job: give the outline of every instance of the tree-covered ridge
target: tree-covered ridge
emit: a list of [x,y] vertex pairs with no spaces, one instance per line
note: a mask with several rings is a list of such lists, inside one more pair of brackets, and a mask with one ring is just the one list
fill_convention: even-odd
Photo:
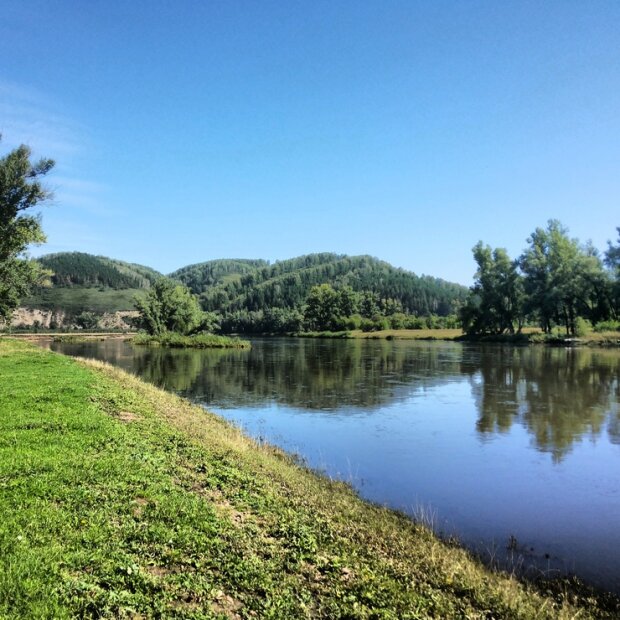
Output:
[[150,268],[144,266],[80,252],[65,252],[63,253],[50,254],[39,258],[38,262],[53,273],[51,280],[54,287],[72,287],[124,289],[146,289],[162,275]]
[[348,285],[356,292],[366,291],[374,293],[381,299],[394,301],[402,311],[412,314],[425,315],[435,314],[445,316],[454,312],[466,298],[467,291],[465,287],[427,276],[419,276],[369,256],[349,256],[330,253],[318,253],[277,262],[271,265],[264,263],[240,277],[228,279],[212,286],[206,286],[194,278],[196,271],[181,275],[179,271],[171,275],[189,286],[192,291],[199,294],[203,307],[208,310],[231,311],[243,310],[256,311],[271,308],[302,308],[313,286],[327,283],[339,289]]
[[261,259],[217,259],[183,267],[170,274],[169,277],[179,281],[190,288],[195,294],[199,294],[216,285],[238,280],[243,276],[253,272],[260,268],[268,266],[268,262]]

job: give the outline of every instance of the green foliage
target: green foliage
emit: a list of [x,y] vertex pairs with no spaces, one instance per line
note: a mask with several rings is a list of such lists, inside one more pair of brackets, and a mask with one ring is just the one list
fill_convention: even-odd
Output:
[[160,278],[153,285],[144,298],[135,298],[135,307],[140,313],[139,326],[151,335],[160,336],[169,332],[174,332],[184,335],[188,335],[197,329],[205,319],[196,298],[186,287],[166,278]]
[[594,326],[594,331],[598,333],[609,331],[620,331],[620,321],[616,320],[609,320],[605,321],[601,321]]
[[203,293],[210,287],[220,284],[239,281],[242,276],[254,273],[257,269],[269,266],[266,260],[230,259],[220,259],[186,266],[170,274],[170,278],[180,281],[196,294]]
[[88,330],[97,328],[98,322],[98,317],[94,312],[84,311],[75,317],[75,324],[80,328]]
[[172,332],[168,332],[158,336],[154,335],[140,334],[136,335],[131,341],[135,344],[142,345],[161,346],[177,348],[250,348],[250,342],[243,340],[219,335],[209,334],[196,334],[189,336]]
[[575,319],[574,335],[578,337],[584,337],[588,335],[588,334],[592,332],[592,324],[587,320],[580,316]]
[[312,287],[307,299],[304,314],[306,327],[310,330],[323,331],[333,330],[338,332],[337,320],[339,315],[340,301],[340,297],[337,291],[329,284],[323,284]]
[[44,176],[52,169],[54,162],[50,159],[42,159],[35,163],[30,161],[31,150],[23,145],[0,158],[0,319],[9,324],[13,310],[18,306],[21,298],[29,293],[33,285],[44,283],[49,275],[39,264],[26,258],[25,253],[30,244],[42,244],[45,240],[39,217],[23,213],[50,199],[51,195],[43,186],[39,179]]
[[[569,239],[567,230],[556,220],[550,220],[546,229],[537,228],[528,239],[528,246],[517,261],[511,261],[503,249],[492,250],[480,242],[474,247],[474,257],[478,265],[476,280],[466,303],[461,310],[460,316],[464,329],[471,334],[494,334],[513,333],[515,326],[520,330],[526,319],[538,322],[544,333],[551,333],[555,326],[562,325],[566,334],[575,335],[586,328],[580,318],[593,324],[617,314],[617,302],[613,298],[611,281],[596,250],[589,244],[582,246],[577,239]],[[615,254],[611,245],[606,258],[609,265],[613,264]]]
[[38,262],[46,268],[52,271],[52,284],[57,287],[72,287],[126,289],[147,289],[161,276],[158,272],[143,266],[80,252],[67,252],[47,255],[39,258]]
[[620,226],[617,231],[619,237],[615,247],[610,241],[605,256],[605,264],[609,269],[613,282],[610,293],[611,309],[611,314],[615,319],[620,319]]
[[462,307],[460,316],[464,330],[469,333],[482,334],[493,334],[514,333],[516,324],[520,332],[523,321],[523,279],[517,271],[518,263],[510,259],[505,249],[499,248],[494,250],[480,242],[473,249],[474,258],[478,266],[475,276],[475,280],[467,303]]
[[[193,266],[174,272],[171,276],[183,282],[199,295],[204,309],[226,313],[240,310],[257,311],[272,308],[301,309],[313,286],[329,283],[333,288],[367,294],[360,302],[359,312],[363,316],[372,316],[381,304],[381,300],[393,300],[394,310],[409,313],[446,315],[454,311],[464,300],[467,292],[465,287],[425,276],[421,277],[368,256],[352,257],[327,253],[301,256],[269,265],[263,261],[214,261]],[[350,306],[341,310],[346,317],[358,310]],[[227,274],[223,269],[231,269]]]

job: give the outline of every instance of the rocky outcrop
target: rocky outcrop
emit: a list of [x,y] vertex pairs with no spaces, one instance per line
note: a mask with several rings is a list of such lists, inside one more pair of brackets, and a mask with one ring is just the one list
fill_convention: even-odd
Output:
[[14,311],[11,323],[11,326],[15,328],[41,327],[46,329],[53,328],[58,328],[63,326],[65,322],[66,316],[65,312],[61,310],[44,310],[19,307]]
[[[80,327],[74,324],[74,317],[69,317],[63,310],[44,310],[21,307],[14,311],[11,323],[12,328],[35,328],[50,329],[73,328]],[[95,329],[108,330],[128,330],[133,328],[133,320],[140,314],[136,311],[118,311],[111,313],[105,313],[97,317],[97,324]]]

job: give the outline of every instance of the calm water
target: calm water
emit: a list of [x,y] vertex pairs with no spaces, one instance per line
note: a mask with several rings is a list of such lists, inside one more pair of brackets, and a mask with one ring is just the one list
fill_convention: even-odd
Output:
[[[257,339],[251,351],[223,351],[171,350],[133,346],[119,341],[51,345],[58,352],[102,359],[202,404],[246,429],[250,433],[299,454],[309,465],[351,482],[365,498],[432,519],[436,530],[456,537],[486,556],[534,570],[574,572],[604,587],[620,593],[620,351],[531,347],[474,346],[448,343],[282,339]],[[516,538],[516,549],[507,550],[510,537]]]

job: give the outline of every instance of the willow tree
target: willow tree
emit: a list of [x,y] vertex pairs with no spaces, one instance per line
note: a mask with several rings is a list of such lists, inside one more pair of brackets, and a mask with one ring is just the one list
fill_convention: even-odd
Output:
[[46,239],[41,226],[40,216],[29,211],[52,197],[51,193],[42,185],[41,180],[54,166],[54,161],[50,159],[42,159],[36,162],[31,162],[31,151],[27,146],[22,145],[0,158],[0,320],[9,324],[13,312],[17,307],[21,298],[29,293],[34,285],[42,284],[50,274],[36,262],[27,258],[26,251],[30,245],[43,243]]

